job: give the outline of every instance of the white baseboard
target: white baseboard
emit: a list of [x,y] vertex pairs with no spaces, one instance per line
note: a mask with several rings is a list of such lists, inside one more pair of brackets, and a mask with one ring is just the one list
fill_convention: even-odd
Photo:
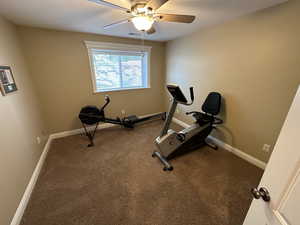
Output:
[[190,125],[178,119],[173,117],[172,121],[177,124],[183,127],[184,128],[190,127],[188,126]]
[[[76,129],[68,131],[65,131],[57,133],[52,134],[49,136],[53,139],[56,139],[65,137],[75,135],[84,133],[84,128],[79,128],[81,129]],[[112,127],[117,126],[117,125],[105,123],[103,123],[98,126],[97,130],[99,130]],[[92,127],[89,127],[86,129],[90,131],[94,128]]]
[[38,162],[33,173],[29,182],[26,188],[22,198],[17,209],[11,222],[10,225],[19,225],[21,221],[23,215],[28,203],[33,190],[37,181],[39,175],[41,171],[42,167],[44,163],[48,152],[50,148],[51,142],[52,140],[50,136],[45,146]]
[[[213,141],[216,145],[228,151],[241,158],[258,167],[264,170],[266,166],[266,163],[260,160],[259,160],[252,156],[222,141],[212,136],[209,136],[208,138]],[[186,123],[176,118],[173,118],[173,122],[183,127],[183,128],[187,128],[189,125]]]
[[209,136],[209,139],[213,141],[215,144],[224,149],[245,160],[254,165],[264,170],[266,166],[266,163],[242,151],[214,137],[213,136]]
[[[83,127],[79,129],[76,129],[68,131],[65,131],[57,133],[52,134],[49,136],[53,139],[61,138],[74,135],[81,134],[85,132]],[[102,123],[98,126],[97,130],[99,130],[114,127],[119,125],[107,123]],[[162,112],[158,112],[158,113],[149,114],[141,116],[138,117],[140,118],[144,118],[149,116],[153,116],[153,115],[161,113]],[[90,126],[92,127],[87,127],[88,131],[90,131],[92,130],[94,126]]]

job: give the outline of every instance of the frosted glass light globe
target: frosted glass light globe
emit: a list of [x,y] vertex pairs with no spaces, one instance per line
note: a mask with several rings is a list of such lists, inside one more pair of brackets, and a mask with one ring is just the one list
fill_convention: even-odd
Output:
[[136,29],[140,31],[145,31],[149,30],[152,26],[154,22],[153,18],[151,18],[147,16],[139,16],[132,18],[132,21]]

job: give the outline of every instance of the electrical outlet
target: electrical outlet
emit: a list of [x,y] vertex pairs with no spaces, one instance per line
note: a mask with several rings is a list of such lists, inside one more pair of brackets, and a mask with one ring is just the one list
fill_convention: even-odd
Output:
[[271,151],[270,150],[270,148],[271,146],[267,144],[264,144],[262,150],[262,151],[267,152]]
[[126,112],[123,108],[121,111],[121,112],[123,116],[127,113]]
[[36,137],[37,144],[40,144],[41,143],[41,139],[38,135],[38,137]]

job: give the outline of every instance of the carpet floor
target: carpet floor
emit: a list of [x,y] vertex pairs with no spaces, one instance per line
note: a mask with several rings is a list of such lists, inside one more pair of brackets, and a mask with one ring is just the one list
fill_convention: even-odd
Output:
[[163,126],[161,120],[137,126],[133,131],[116,127],[98,131],[95,140],[95,147],[86,148],[87,141],[86,137],[78,135],[57,139],[53,141],[45,163],[20,225],[197,225],[242,225],[251,201],[250,189],[257,186],[263,171],[228,152],[224,150],[215,151],[206,147],[183,156],[172,161],[174,172],[163,172],[161,163],[157,159],[153,159],[151,155],[155,148],[153,141]]

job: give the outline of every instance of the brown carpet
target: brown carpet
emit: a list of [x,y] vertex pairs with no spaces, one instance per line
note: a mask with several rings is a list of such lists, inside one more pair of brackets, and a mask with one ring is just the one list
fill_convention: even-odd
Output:
[[155,148],[153,141],[158,134],[162,126],[160,121],[141,125],[132,130],[113,128],[98,131],[95,142],[96,147],[86,149],[87,139],[80,135],[54,140],[44,166],[22,221],[21,225],[195,225],[241,225],[251,201],[250,188],[257,186],[263,171],[224,150],[214,151],[206,147],[173,160],[174,171],[170,173],[162,172],[162,166],[157,159],[152,159],[151,154]]

